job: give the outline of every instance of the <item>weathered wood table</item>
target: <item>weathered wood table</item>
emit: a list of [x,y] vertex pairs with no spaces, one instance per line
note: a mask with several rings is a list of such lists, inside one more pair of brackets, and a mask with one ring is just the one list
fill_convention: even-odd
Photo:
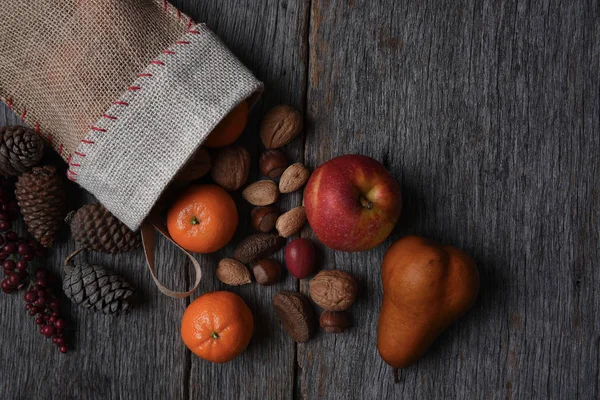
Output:
[[[0,294],[0,399],[376,399],[380,398],[451,399],[591,399],[600,397],[600,269],[600,13],[598,1],[513,0],[403,1],[320,0],[210,1],[179,0],[174,3],[199,21],[205,21],[266,84],[266,91],[242,140],[256,159],[261,150],[256,128],[263,112],[277,103],[289,103],[304,111],[307,123],[305,134],[284,149],[292,160],[303,161],[312,168],[337,155],[360,152],[382,161],[402,184],[405,207],[401,221],[390,239],[373,251],[354,254],[322,250],[321,268],[339,268],[353,273],[360,281],[360,296],[352,311],[354,327],[342,336],[320,333],[307,344],[297,345],[285,335],[269,304],[274,293],[282,289],[306,291],[306,283],[290,277],[268,289],[255,284],[235,289],[249,304],[258,323],[250,346],[236,361],[214,366],[190,354],[179,338],[179,321],[189,300],[175,300],[159,294],[145,268],[142,252],[113,256],[90,255],[90,259],[113,267],[140,288],[142,304],[127,317],[113,319],[74,308],[66,310],[75,329],[74,350],[63,356],[38,333],[34,321],[26,314],[21,296]],[[465,249],[477,259],[483,281],[479,299],[470,313],[440,337],[421,362],[401,372],[401,383],[394,385],[391,371],[376,354],[376,323],[381,300],[380,263],[389,243],[407,233],[421,234]],[[184,257],[162,241],[158,262],[170,264],[158,272],[169,286],[182,291],[190,282]],[[227,288],[214,277],[215,262],[234,251],[232,245],[217,254],[198,257],[205,269],[199,293]],[[48,266],[55,271],[76,245],[64,228],[57,246],[49,253]],[[300,193],[284,197],[283,209],[302,203]],[[18,122],[10,112],[1,108],[0,125]],[[236,241],[249,231],[248,220],[242,218]],[[92,199],[73,187],[78,196],[72,208]],[[241,215],[248,215],[249,207],[237,197]]]

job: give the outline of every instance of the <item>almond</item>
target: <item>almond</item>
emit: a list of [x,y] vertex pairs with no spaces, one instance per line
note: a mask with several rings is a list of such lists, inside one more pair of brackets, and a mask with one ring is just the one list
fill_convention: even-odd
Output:
[[272,181],[268,180],[261,180],[263,181],[258,181],[250,185],[243,190],[242,193],[243,198],[247,200],[251,204],[257,206],[264,206],[272,204],[278,199],[279,194],[279,190],[276,183]]
[[301,131],[303,127],[303,120],[301,114],[291,106],[287,105],[279,105],[270,110],[264,117],[259,130],[261,139],[267,149],[279,148],[292,141]]
[[283,173],[280,179],[279,186],[279,193],[290,193],[295,191],[299,189],[306,184],[310,176],[310,171],[301,163],[294,163],[287,168]]
[[227,285],[238,286],[250,283],[251,279],[249,270],[240,262],[234,259],[228,258],[223,258],[219,263],[216,271],[216,275],[219,280]]
[[298,232],[306,222],[307,218],[306,213],[304,206],[301,206],[294,208],[283,214],[278,218],[276,224],[276,228],[280,235],[285,238],[288,238]]

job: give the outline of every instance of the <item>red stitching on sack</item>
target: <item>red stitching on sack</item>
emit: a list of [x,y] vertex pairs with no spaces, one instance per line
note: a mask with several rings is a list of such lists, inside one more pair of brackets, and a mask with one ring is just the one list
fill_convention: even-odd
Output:
[[131,91],[136,91],[141,89],[141,87],[137,86],[131,86],[127,89]]
[[12,98],[8,98],[7,103],[8,108],[11,110],[12,110],[13,101]]
[[163,54],[167,54],[171,55],[176,53],[175,52],[167,49],[168,50],[164,50],[163,53]]
[[164,65],[164,62],[158,60],[154,60],[150,62],[150,64],[157,65],[162,65],[160,66]]
[[138,74],[138,77],[152,77],[152,74],[148,73],[141,73],[143,74]]
[[38,136],[41,132],[40,127],[38,123],[36,121],[35,124],[35,130],[37,134],[38,132]]
[[63,147],[62,143],[59,147],[59,155],[63,156],[62,155]]
[[200,34],[200,32],[196,30],[188,30],[188,33],[196,34]]
[[90,140],[84,139],[82,139],[81,142],[87,144],[95,144],[95,142]]
[[81,157],[85,157],[86,155],[86,154],[79,152],[76,151],[73,153]]
[[113,120],[117,120],[118,119],[117,117],[106,114],[104,114],[103,117],[109,119]]
[[49,135],[48,138],[49,144],[52,145],[53,140],[53,136],[51,135]]
[[191,43],[187,41],[178,41],[174,43],[176,44],[183,45],[187,45]]
[[189,30],[193,24],[193,21],[191,17],[189,17],[188,26],[187,24],[187,29]]
[[27,109],[25,106],[21,115],[21,118],[24,122],[25,120],[25,118],[27,114]]
[[128,106],[129,104],[130,103],[123,101],[117,101],[113,104],[118,105]]
[[100,128],[95,126],[91,126],[90,129],[95,131],[102,132],[106,132],[106,129]]
[[177,14],[178,20],[181,20],[181,12],[178,8],[177,10]]
[[163,7],[164,11],[167,11],[168,7],[167,0],[163,0]]

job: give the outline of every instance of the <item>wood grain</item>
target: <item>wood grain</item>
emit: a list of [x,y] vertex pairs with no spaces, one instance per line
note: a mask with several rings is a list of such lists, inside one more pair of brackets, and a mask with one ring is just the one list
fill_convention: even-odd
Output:
[[[146,271],[141,251],[115,256],[90,254],[87,260],[115,268],[140,290],[140,304],[130,315],[116,320],[68,306],[64,310],[74,328],[74,350],[63,356],[39,334],[19,295],[0,295],[0,397],[8,399],[130,399],[145,398],[308,399],[435,398],[480,399],[591,399],[600,397],[600,309],[598,260],[600,256],[600,16],[599,2],[534,0],[464,0],[452,1],[268,0],[261,2],[176,0],[175,4],[199,21],[205,21],[266,84],[265,96],[253,111],[247,131],[241,140],[257,162],[262,147],[256,132],[261,115],[276,103],[289,103],[307,114],[306,134],[283,149],[292,161],[304,160],[311,169],[339,154],[362,153],[382,161],[403,185],[404,214],[392,237],[377,249],[362,253],[340,253],[320,247],[320,268],[338,268],[352,273],[359,280],[359,297],[352,309],[353,327],[342,335],[320,333],[305,345],[296,346],[284,333],[272,311],[271,298],[277,290],[308,289],[290,276],[274,287],[226,287],[213,276],[219,258],[233,254],[233,244],[216,254],[200,257],[204,276],[198,295],[209,290],[232,290],[246,299],[256,318],[256,328],[249,349],[233,362],[216,366],[192,356],[179,339],[179,321],[189,300],[175,300],[159,294]],[[421,361],[401,373],[401,383],[394,386],[390,368],[380,360],[375,345],[378,311],[381,301],[380,262],[389,243],[407,233],[424,235],[466,250],[477,259],[482,279],[481,295],[473,310],[441,336]],[[185,259],[159,238],[158,260],[160,277],[170,288],[183,290],[190,281]],[[46,264],[56,273],[75,245],[65,227]],[[235,193],[241,219],[235,242],[249,233],[249,206]],[[302,202],[300,192],[284,196],[279,204],[284,211]],[[94,199],[72,186],[72,209]],[[0,105],[0,125],[18,123],[16,117]],[[257,165],[254,161],[250,179],[258,179]],[[314,237],[308,228],[302,235]]]
[[[302,399],[432,398],[598,398],[598,348],[600,333],[598,319],[593,317],[600,304],[597,294],[599,242],[600,137],[599,129],[599,18],[597,2],[503,1],[311,1],[308,117],[313,128],[307,134],[307,161],[311,168],[330,158],[344,153],[364,153],[387,164],[403,186],[405,206],[402,220],[391,240],[369,253],[353,254],[325,251],[324,268],[336,267],[354,273],[361,282],[361,296],[353,309],[354,327],[348,335],[322,335],[299,348],[299,386]],[[421,234],[464,249],[477,259],[482,279],[481,295],[474,309],[440,338],[420,362],[402,372],[402,382],[394,386],[390,369],[380,360],[376,348],[377,311],[382,298],[378,267],[390,241],[408,233]]]

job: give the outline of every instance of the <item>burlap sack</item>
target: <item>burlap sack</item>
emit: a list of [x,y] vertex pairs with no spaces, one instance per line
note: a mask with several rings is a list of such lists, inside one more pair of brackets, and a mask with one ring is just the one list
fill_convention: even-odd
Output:
[[259,93],[263,86],[228,50],[206,26],[196,24],[165,1],[159,0],[3,0],[0,10],[0,98],[51,143],[53,147],[69,164],[68,177],[90,191],[112,212],[132,229],[138,228],[166,186],[223,117],[240,102]]

